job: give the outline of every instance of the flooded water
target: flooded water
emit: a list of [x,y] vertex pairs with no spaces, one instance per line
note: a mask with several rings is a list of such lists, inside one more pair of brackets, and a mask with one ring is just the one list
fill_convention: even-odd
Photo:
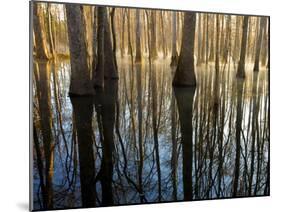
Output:
[[[269,109],[268,70],[261,70],[257,73],[253,73],[251,63],[246,66],[246,78],[243,82],[235,77],[237,67],[232,64],[221,64],[219,76],[215,75],[214,64],[210,63],[197,66],[196,70],[197,84],[196,88],[172,88],[173,71],[169,65],[171,60],[158,59],[150,65],[147,60],[140,65],[131,65],[130,57],[118,61],[119,80],[106,80],[104,90],[96,90],[94,96],[84,97],[69,97],[70,62],[66,60],[46,63],[34,62],[33,87],[33,113],[36,139],[34,150],[34,181],[33,192],[35,209],[43,208],[43,200],[49,194],[53,208],[67,208],[175,201],[223,198],[232,197],[269,195]],[[44,138],[54,141],[45,152],[40,154]],[[41,183],[48,178],[51,185],[42,188]],[[44,170],[45,163],[50,163],[51,170]]]

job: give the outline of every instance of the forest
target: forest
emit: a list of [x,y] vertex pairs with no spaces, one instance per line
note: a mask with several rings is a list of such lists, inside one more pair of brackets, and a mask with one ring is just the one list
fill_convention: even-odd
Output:
[[265,16],[208,13],[204,12],[180,11],[87,5],[64,3],[45,3],[36,1],[31,3],[32,42],[32,90],[33,172],[32,193],[34,210],[56,209],[184,201],[269,195],[269,71],[269,17]]

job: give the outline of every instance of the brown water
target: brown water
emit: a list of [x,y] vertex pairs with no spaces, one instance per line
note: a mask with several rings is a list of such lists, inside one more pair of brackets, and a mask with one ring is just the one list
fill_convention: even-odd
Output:
[[48,147],[52,164],[47,178],[45,170],[47,153],[39,155],[34,146],[34,203],[35,209],[43,208],[43,191],[40,181],[49,179],[51,191],[48,195],[53,208],[64,208],[158,202],[206,199],[246,196],[269,195],[269,164],[268,160],[269,150],[269,106],[268,71],[263,69],[258,73],[252,73],[252,64],[247,65],[246,77],[244,81],[235,79],[236,69],[232,64],[222,64],[218,78],[216,77],[213,64],[197,66],[197,88],[173,88],[171,84],[173,71],[169,66],[170,60],[159,59],[149,66],[147,61],[140,65],[131,66],[129,57],[118,61],[119,81],[106,81],[104,91],[97,90],[93,97],[68,97],[70,64],[68,60],[46,63],[35,62],[34,66],[33,91],[33,112],[40,152],[43,152],[43,138],[52,140],[53,146]]

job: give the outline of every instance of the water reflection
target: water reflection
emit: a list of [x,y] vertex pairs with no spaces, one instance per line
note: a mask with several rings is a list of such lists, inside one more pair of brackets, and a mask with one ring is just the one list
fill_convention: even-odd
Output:
[[171,87],[173,70],[169,66],[170,61],[159,59],[150,66],[148,61],[132,67],[128,58],[118,61],[119,80],[106,80],[104,90],[97,89],[93,97],[68,97],[70,63],[66,60],[50,63],[34,62],[33,82],[34,118],[34,185],[35,209],[46,208],[85,207],[154,202],[159,202],[230,197],[269,195],[269,121],[268,72],[264,70],[254,74],[249,63],[247,77],[243,82],[235,78],[235,69],[232,64],[223,64],[217,77],[213,64],[197,66],[197,84],[196,90],[192,88],[175,88]]

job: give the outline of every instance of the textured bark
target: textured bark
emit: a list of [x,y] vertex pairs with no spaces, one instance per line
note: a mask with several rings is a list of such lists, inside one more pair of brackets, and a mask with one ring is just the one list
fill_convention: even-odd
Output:
[[240,78],[245,78],[245,67],[246,49],[247,43],[248,25],[248,16],[245,16],[243,22],[243,30],[241,46],[240,53],[240,59],[239,61],[238,68],[236,76]]
[[178,13],[174,12],[173,14],[172,25],[172,47],[171,64],[169,65],[174,66],[176,66],[178,62],[177,43],[177,38],[176,34],[177,30],[177,23],[176,25],[177,21],[176,14]]
[[140,11],[138,8],[136,11],[136,54],[135,61],[136,63],[140,63],[142,58],[141,57],[141,34],[140,17]]
[[175,74],[173,81],[173,85],[176,86],[196,86],[196,80],[194,66],[194,41],[195,35],[196,17],[196,13],[189,12],[185,12],[184,17],[184,21],[183,32],[181,50],[179,61]]
[[90,81],[90,73],[87,62],[87,54],[84,29],[85,29],[82,13],[82,7],[78,5],[71,4],[67,4],[66,7],[67,22],[68,28],[69,47],[70,51],[71,70],[71,74],[69,94],[72,95],[90,95],[94,92]]
[[40,7],[40,3],[34,3],[33,12],[33,22],[34,20],[33,26],[34,30],[35,40],[36,45],[35,46],[36,58],[46,60],[50,59],[50,54],[49,54],[47,42],[46,37],[46,32],[42,29],[44,29],[45,23],[42,11]]

